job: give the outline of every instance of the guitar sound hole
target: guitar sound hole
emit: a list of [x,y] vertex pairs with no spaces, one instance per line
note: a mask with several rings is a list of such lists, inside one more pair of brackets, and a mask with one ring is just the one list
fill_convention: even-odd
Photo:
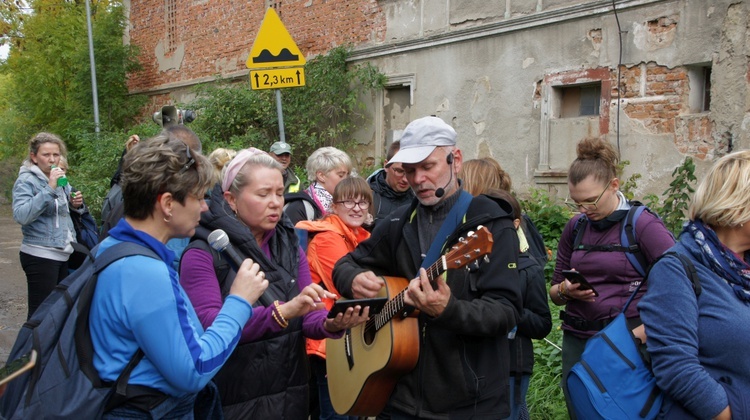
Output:
[[363,339],[365,344],[367,345],[371,345],[375,338],[375,336],[377,332],[374,325],[367,323],[367,324],[363,330]]

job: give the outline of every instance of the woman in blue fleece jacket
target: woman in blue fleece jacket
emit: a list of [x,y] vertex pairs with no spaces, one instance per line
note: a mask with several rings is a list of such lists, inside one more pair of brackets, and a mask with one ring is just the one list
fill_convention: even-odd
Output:
[[268,285],[258,265],[248,259],[243,263],[219,314],[211,326],[204,330],[172,266],[175,254],[164,245],[169,239],[192,236],[199,221],[201,212],[207,210],[203,196],[213,180],[213,169],[208,160],[168,133],[164,133],[139,144],[126,155],[123,167],[122,184],[125,217],[109,232],[110,236],[101,243],[98,253],[120,242],[132,242],[151,249],[160,259],[140,255],[127,257],[114,262],[101,272],[93,298],[90,316],[90,329],[95,352],[94,364],[102,380],[114,382],[139,348],[145,355],[132,372],[128,384],[149,388],[148,397],[156,396],[154,404],[131,400],[105,414],[105,418],[192,418],[197,394],[211,379],[231,354],[239,340],[243,327],[252,315],[252,306]]
[[689,210],[689,221],[672,251],[687,256],[696,268],[701,290],[697,298],[690,279],[679,260],[673,256],[667,256],[655,264],[649,274],[648,289],[638,306],[647,334],[647,345],[657,383],[667,396],[661,412],[666,418],[735,419],[750,419],[750,357],[746,354],[750,348],[750,246],[750,151],[741,151],[722,157],[713,167],[698,187]]

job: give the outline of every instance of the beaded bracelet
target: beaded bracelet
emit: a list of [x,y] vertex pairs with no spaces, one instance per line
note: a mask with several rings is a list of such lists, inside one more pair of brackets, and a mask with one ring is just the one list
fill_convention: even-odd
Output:
[[281,313],[279,307],[280,309],[280,305],[278,300],[277,300],[273,302],[274,306],[272,310],[272,315],[274,319],[281,327],[281,328],[285,328],[289,326],[288,322]]

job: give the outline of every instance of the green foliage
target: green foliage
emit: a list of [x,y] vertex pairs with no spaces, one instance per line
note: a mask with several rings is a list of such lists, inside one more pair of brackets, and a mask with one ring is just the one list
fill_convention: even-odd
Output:
[[695,165],[691,157],[687,156],[679,166],[673,170],[670,185],[663,193],[664,201],[660,204],[658,197],[652,194],[645,197],[646,204],[660,215],[665,225],[675,236],[679,236],[686,218],[691,197],[695,190],[693,186],[697,180],[695,173]]
[[118,132],[108,132],[97,135],[82,133],[78,135],[78,147],[69,153],[69,164],[68,177],[72,186],[83,192],[85,201],[96,221],[100,224],[100,213],[103,200],[110,188],[110,181],[124,148],[124,144],[128,137],[126,134]]
[[[562,368],[562,358],[561,354],[562,338],[561,322],[557,316],[556,305],[548,298],[548,304],[552,310],[553,327],[549,335],[543,340],[534,340],[534,353],[535,361],[534,372],[531,378],[527,398],[528,407],[532,419],[558,419],[567,418],[567,412],[563,393],[560,384]],[[544,238],[546,247],[550,250],[552,256],[545,266],[545,276],[548,284],[550,283],[556,260],[556,252],[561,234],[573,214],[567,206],[542,189],[531,189],[528,198],[521,199],[520,203],[524,211],[532,220]]]
[[548,297],[548,304],[552,310],[552,330],[545,340],[534,340],[534,354],[535,362],[534,371],[530,381],[527,397],[527,403],[531,419],[563,419],[568,418],[563,391],[560,386],[562,374],[562,337],[561,322],[556,314],[556,306]]
[[[350,66],[345,62],[350,50],[346,47],[337,47],[311,60],[305,66],[306,86],[282,91],[282,105],[286,140],[293,146],[292,167],[304,167],[307,156],[321,146],[334,146],[346,151],[356,145],[351,135],[363,122],[364,105],[359,98],[362,93],[374,89],[382,89],[386,78],[372,65]],[[231,83],[226,81],[202,86],[198,89],[198,98],[189,106],[199,111],[199,118],[192,124],[204,141],[204,150],[211,150],[218,147],[244,148],[251,146],[267,150],[270,145],[279,139],[279,133],[275,94],[274,90],[251,90],[249,82]]]
[[[34,0],[29,2],[34,13],[12,15],[18,38],[14,38],[8,59],[2,66],[2,72],[8,76],[6,88],[12,91],[13,95],[4,96],[0,121],[0,149],[4,156],[17,156],[33,133],[44,130],[57,133],[64,139],[71,150],[75,149],[79,133],[94,133],[92,90],[91,83],[85,6],[83,2],[64,2],[49,0]],[[101,126],[103,131],[121,130],[134,122],[134,118],[146,101],[145,96],[127,95],[127,73],[139,70],[140,65],[136,59],[137,50],[123,43],[122,38],[126,22],[121,2],[101,0],[92,2],[92,20]]]
[[[634,194],[633,190],[636,188],[637,182],[643,175],[636,173],[631,175],[628,179],[620,184],[620,190],[626,198],[628,200],[634,200]],[[618,165],[618,173],[620,177],[621,177],[625,167],[630,164],[630,161],[624,160],[626,161],[621,161]]]
[[545,274],[549,282],[554,266],[559,238],[565,226],[573,214],[567,206],[549,195],[547,191],[542,189],[532,188],[529,192],[529,197],[520,199],[519,202],[523,210],[535,224],[544,239],[545,245],[553,254],[545,266]]

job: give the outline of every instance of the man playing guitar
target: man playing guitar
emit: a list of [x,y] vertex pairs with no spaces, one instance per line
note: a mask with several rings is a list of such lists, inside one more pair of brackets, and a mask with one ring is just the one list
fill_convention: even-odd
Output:
[[[377,296],[385,285],[382,276],[393,276],[411,279],[402,300],[418,310],[417,352],[416,366],[394,379],[395,388],[386,388],[389,394],[384,412],[394,419],[438,418],[503,418],[510,415],[507,388],[509,377],[509,353],[508,332],[514,328],[522,310],[517,267],[519,245],[508,203],[481,196],[473,198],[465,192],[456,176],[462,166],[462,152],[456,146],[456,131],[438,117],[424,117],[411,122],[404,131],[400,150],[387,164],[402,163],[409,183],[417,198],[411,206],[399,208],[378,225],[370,238],[340,260],[334,269],[333,280],[343,296],[350,298],[369,298]],[[422,267],[430,266],[443,252],[479,225],[489,227],[494,245],[487,261],[470,265],[468,269],[452,270],[432,281]],[[347,384],[330,383],[331,388]],[[358,362],[355,354],[350,363]]]

